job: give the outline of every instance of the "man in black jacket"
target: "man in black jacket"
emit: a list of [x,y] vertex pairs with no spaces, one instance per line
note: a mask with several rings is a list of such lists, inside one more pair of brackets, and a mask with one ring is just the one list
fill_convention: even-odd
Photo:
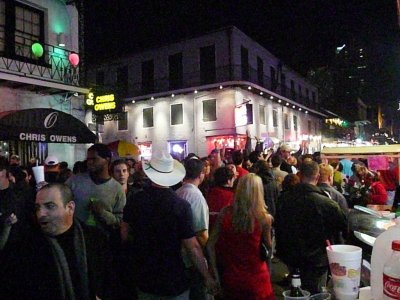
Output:
[[97,296],[103,299],[111,299],[107,286],[110,271],[109,264],[111,260],[109,254],[107,240],[103,233],[94,228],[88,228],[73,219],[75,207],[70,189],[65,184],[50,184],[43,187],[37,194],[35,203],[37,222],[40,227],[27,232],[25,238],[16,244],[7,245],[0,255],[0,281],[0,299],[23,299],[86,300],[95,300]]
[[300,269],[302,283],[302,287],[313,294],[321,291],[321,288],[326,285],[328,266],[328,262],[326,250],[326,240],[332,240],[340,231],[346,232],[347,224],[345,215],[336,202],[330,199],[316,186],[319,178],[319,165],[315,162],[307,162],[302,164],[300,171],[301,177],[301,183],[296,186],[293,190],[284,194],[278,207],[275,223],[277,244],[277,254],[288,266],[290,270]]

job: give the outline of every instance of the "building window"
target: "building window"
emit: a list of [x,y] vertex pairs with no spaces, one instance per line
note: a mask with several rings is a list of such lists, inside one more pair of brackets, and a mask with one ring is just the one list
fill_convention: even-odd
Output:
[[315,108],[317,106],[316,95],[316,94],[313,90],[312,95],[312,101]]
[[242,46],[241,47],[241,66],[242,76],[242,80],[249,80],[249,64],[248,57],[249,59],[248,49]]
[[[11,5],[15,5],[14,11],[15,13],[15,25],[14,38],[15,54],[18,56],[27,57],[31,57],[31,45],[36,41],[44,43],[44,30],[43,26],[44,20],[44,16],[43,12],[39,10],[23,4],[13,1],[9,1]],[[8,27],[8,23],[6,26]]]
[[291,99],[296,100],[296,97],[295,84],[293,80],[290,80],[291,88]]
[[283,96],[286,96],[286,77],[284,73],[282,73],[280,77],[281,77],[280,80],[281,80],[280,84],[281,92]]
[[153,60],[150,60],[142,62],[141,71],[142,69],[142,92],[145,93],[149,93],[154,91],[154,62]]
[[308,134],[311,134],[312,127],[311,120],[308,120]]
[[124,113],[120,113],[120,117],[121,116],[118,120],[118,130],[120,131],[124,130],[128,130],[128,119],[127,112],[122,112]]
[[6,24],[5,7],[5,0],[1,0],[0,3],[0,52],[4,52],[5,48],[5,28]]
[[274,91],[276,90],[276,72],[275,68],[271,66],[270,69],[271,85],[271,90]]
[[129,76],[128,72],[128,68],[129,67],[125,66],[117,69],[116,83],[116,87],[118,94],[118,96],[122,97],[126,97],[128,94],[128,76]]
[[215,55],[215,47],[216,46],[212,45],[211,46],[203,47],[200,48],[200,76],[201,84],[207,84],[214,83],[216,80],[216,76]]
[[153,119],[153,107],[149,107],[151,108],[147,108],[143,109],[143,128],[149,128],[154,126]]
[[[34,42],[39,42],[44,46],[44,12],[40,10],[16,1],[8,1],[0,0],[0,52],[8,54],[6,56],[23,58],[33,58],[31,47]],[[39,60],[44,61],[45,55]]]
[[96,85],[104,85],[105,77],[105,75],[104,71],[97,71],[96,76]]
[[258,83],[260,86],[264,86],[264,64],[263,60],[259,57],[257,57],[257,75]]
[[265,107],[264,105],[259,105],[259,120],[260,124],[265,125],[266,125]]
[[183,104],[174,104],[170,106],[171,125],[178,125],[183,124]]
[[211,121],[215,121],[217,120],[216,111],[216,99],[210,99],[212,100],[207,100],[203,101],[203,120],[204,122]]
[[290,128],[289,123],[289,118],[288,113],[284,113],[284,123],[285,129],[289,129]]
[[182,57],[182,53],[175,53],[177,54],[170,55],[168,59],[169,69],[169,88],[172,89],[177,89],[182,87],[183,81],[183,68]]
[[273,127],[278,127],[278,112],[275,108],[272,112],[273,112]]
[[297,117],[296,115],[293,115],[293,121],[294,131],[297,131],[298,130]]

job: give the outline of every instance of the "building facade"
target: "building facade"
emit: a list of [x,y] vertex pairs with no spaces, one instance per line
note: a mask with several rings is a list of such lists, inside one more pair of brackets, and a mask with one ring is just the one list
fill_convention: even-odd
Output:
[[[20,156],[23,163],[27,163],[30,158],[38,158],[41,163],[47,155],[54,154],[62,161],[66,161],[70,163],[85,157],[86,143],[95,141],[95,135],[87,129],[85,124],[84,95],[90,91],[80,86],[79,69],[79,40],[78,11],[76,1],[58,0],[32,0],[26,1],[0,0],[0,151],[2,155],[8,156],[15,153]],[[73,128],[80,132],[72,132]]]
[[92,87],[116,92],[125,104],[119,116],[125,115],[115,121],[112,116],[94,117],[100,125],[99,130],[103,142],[108,143],[117,140],[125,140],[139,144],[144,156],[150,154],[152,148],[158,148],[168,143],[171,152],[183,151],[182,156],[192,151],[202,156],[209,153],[215,146],[231,148],[244,148],[246,131],[264,141],[265,147],[276,146],[283,142],[292,144],[295,149],[303,142],[307,142],[310,152],[320,150],[320,124],[324,114],[319,111],[318,91],[311,83],[281,62],[267,50],[235,27],[228,27],[204,35],[152,49],[89,67],[88,77]]

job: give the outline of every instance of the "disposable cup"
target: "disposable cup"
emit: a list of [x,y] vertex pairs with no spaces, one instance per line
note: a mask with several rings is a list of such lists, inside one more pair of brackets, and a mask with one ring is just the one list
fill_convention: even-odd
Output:
[[336,299],[345,300],[353,300],[357,299],[359,291],[360,277],[361,270],[362,250],[360,247],[349,245],[334,245],[326,247],[329,262]]
[[320,293],[312,295],[310,298],[310,300],[331,300],[331,294],[327,292],[323,292],[325,293]]
[[306,300],[310,299],[310,292],[303,290],[302,291],[304,296],[302,297],[291,297],[290,294],[291,291],[289,290],[283,292],[284,299],[291,300]]
[[33,166],[32,169],[36,183],[37,184],[41,182],[45,181],[44,166]]

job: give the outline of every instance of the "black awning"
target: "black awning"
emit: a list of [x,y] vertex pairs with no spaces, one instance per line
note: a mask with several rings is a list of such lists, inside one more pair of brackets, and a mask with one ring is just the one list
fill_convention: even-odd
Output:
[[0,140],[10,140],[31,141],[51,143],[95,143],[96,139],[96,135],[82,122],[69,114],[53,109],[42,108],[40,109],[30,109],[4,112],[0,113]]

